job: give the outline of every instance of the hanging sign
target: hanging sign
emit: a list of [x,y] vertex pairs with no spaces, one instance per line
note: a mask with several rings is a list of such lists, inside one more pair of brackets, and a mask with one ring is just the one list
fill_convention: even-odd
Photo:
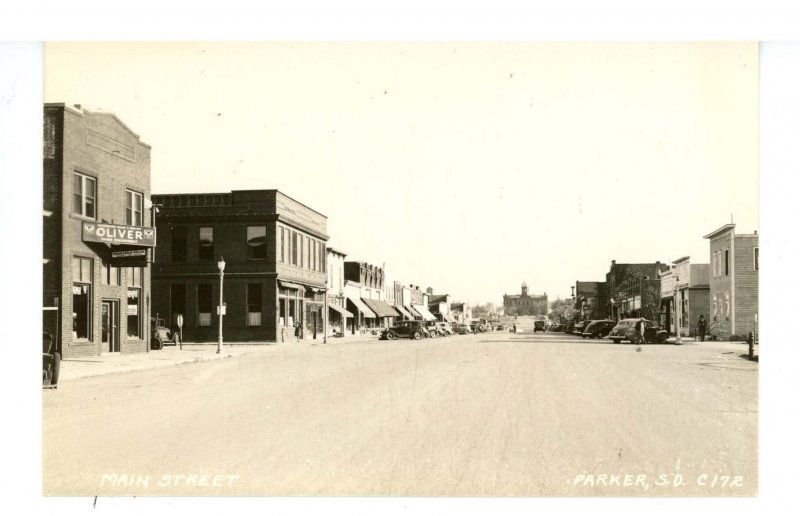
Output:
[[151,247],[155,247],[156,235],[156,228],[148,227],[119,225],[84,221],[82,227],[82,240],[85,242],[100,242],[110,244],[124,244]]

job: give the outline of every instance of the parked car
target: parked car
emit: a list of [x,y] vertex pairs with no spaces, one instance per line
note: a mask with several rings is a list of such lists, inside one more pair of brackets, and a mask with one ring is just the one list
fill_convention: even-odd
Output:
[[472,333],[477,333],[475,334],[482,332],[481,325],[478,323],[471,323],[470,326]]
[[440,330],[439,326],[437,321],[423,321],[423,324],[429,334],[428,336],[433,337],[446,336],[443,330]]
[[[615,343],[619,343],[623,340],[628,340],[632,343],[640,343],[644,342],[651,343],[664,343],[667,339],[667,334],[666,330],[658,328],[652,321],[641,318],[639,319],[624,319],[618,322],[611,331],[607,337]],[[644,337],[642,336],[641,325],[644,324]]]
[[537,320],[535,321],[534,322],[534,334],[538,331],[545,332],[545,321],[541,320]]
[[450,324],[449,322],[438,322],[437,321],[436,326],[439,331],[440,335],[453,335],[454,333],[453,329]]
[[549,331],[554,332],[563,332],[564,330],[564,324],[560,323],[554,323],[550,326]]
[[581,335],[584,338],[602,338],[608,335],[616,324],[613,320],[593,320],[588,324]]
[[56,389],[59,377],[60,370],[61,354],[57,351],[55,341],[52,334],[43,332],[43,369],[42,374],[43,388]]
[[178,345],[180,342],[180,334],[166,327],[163,318],[151,318],[151,349],[156,350],[161,350],[165,344]]
[[580,335],[582,334],[588,322],[589,321],[576,321],[573,326],[571,333],[575,334]]
[[473,333],[471,329],[468,325],[464,324],[457,324],[453,326],[453,331],[457,334],[468,334]]
[[496,327],[497,330],[501,331],[505,329],[504,325],[501,324]]
[[394,340],[400,338],[409,338],[415,340],[431,336],[425,325],[424,321],[413,320],[411,321],[400,321],[395,325],[385,329],[381,332],[380,339],[383,340]]

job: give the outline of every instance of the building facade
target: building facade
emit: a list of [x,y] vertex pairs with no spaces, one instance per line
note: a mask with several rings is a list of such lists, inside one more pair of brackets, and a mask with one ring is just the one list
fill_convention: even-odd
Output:
[[400,315],[398,311],[384,301],[385,278],[384,273],[384,268],[365,262],[345,261],[344,266],[345,279],[352,287],[348,296],[348,308],[356,314],[362,316],[363,327],[371,331],[390,327]]
[[579,315],[580,320],[595,320],[607,318],[607,311],[606,286],[605,282],[583,281],[576,281],[575,292],[575,309]]
[[[655,288],[648,285],[641,285],[637,287],[648,297],[644,300],[650,312],[650,304],[654,302],[656,307],[655,312],[656,322],[660,311],[660,284],[659,273],[669,270],[669,266],[658,261],[651,263],[618,263],[613,259],[609,271],[606,275],[606,293],[607,304],[606,315],[609,319],[617,321],[636,310],[641,310],[641,308],[631,308],[635,304],[629,294],[633,285],[633,277],[649,281],[655,281]],[[648,299],[654,294],[654,300]],[[628,304],[622,303],[628,298]],[[622,286],[627,280],[628,284]]]
[[353,313],[347,310],[347,306],[344,288],[345,284],[344,269],[344,263],[347,255],[343,252],[330,247],[326,249],[327,255],[327,275],[328,331],[329,335],[340,335],[345,336],[352,333],[354,317]]
[[523,282],[521,288],[521,294],[517,295],[510,295],[504,294],[503,299],[503,305],[505,316],[526,315],[537,315],[546,316],[548,308],[547,294],[539,295],[535,295],[529,294],[527,284]]
[[177,325],[178,315],[183,319],[183,340],[198,342],[215,341],[217,337],[220,278],[217,261],[224,257],[225,266],[222,290],[224,295],[223,336],[227,341],[275,342],[294,339],[295,324],[299,325],[304,339],[322,339],[327,313],[327,217],[276,190],[248,190],[223,193],[153,195],[153,200],[159,209],[156,225],[161,235],[153,275],[153,309],[172,326]]
[[157,235],[151,224],[150,197],[150,146],[113,114],[88,111],[77,106],[73,109],[62,104],[44,104],[43,172],[43,281],[44,331],[55,335],[57,347],[65,358],[115,353],[144,352],[149,348],[150,262]]
[[659,324],[672,335],[691,336],[697,335],[697,323],[701,314],[708,322],[709,318],[709,264],[690,264],[690,257],[686,256],[672,262],[672,267],[668,270],[660,273],[661,289],[661,311]]
[[735,234],[735,224],[727,224],[705,236],[709,241],[710,265],[710,317],[708,329],[709,334],[725,341],[733,336],[746,337],[749,332],[758,333],[758,308],[759,240],[757,232],[750,234]]

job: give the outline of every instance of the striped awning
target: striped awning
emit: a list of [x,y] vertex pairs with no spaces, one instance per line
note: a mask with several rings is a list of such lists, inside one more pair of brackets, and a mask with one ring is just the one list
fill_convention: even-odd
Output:
[[306,287],[298,284],[285,281],[279,280],[279,285],[286,288],[298,290],[305,290]]
[[422,315],[410,305],[405,305],[404,307],[406,311],[408,311],[411,315],[412,319],[415,318],[422,318]]
[[333,310],[340,313],[343,317],[350,318],[354,317],[353,314],[344,308],[338,305],[330,303],[328,303],[328,307]]
[[402,306],[398,305],[394,307],[403,317],[413,320],[414,316]]
[[380,317],[397,317],[399,314],[395,309],[386,303],[380,300],[377,300],[362,298],[362,301],[374,312]]
[[370,318],[376,318],[378,317],[360,298],[356,297],[347,296],[347,298],[360,312],[364,314],[365,317]]
[[429,310],[426,306],[422,305],[411,305],[420,313],[424,320],[429,321],[433,321],[438,320]]

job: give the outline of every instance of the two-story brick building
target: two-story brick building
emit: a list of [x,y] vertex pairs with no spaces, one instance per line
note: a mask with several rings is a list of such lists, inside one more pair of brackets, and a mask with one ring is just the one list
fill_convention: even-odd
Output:
[[222,256],[225,262],[223,291],[226,308],[223,323],[224,340],[270,342],[293,339],[293,324],[300,323],[304,338],[322,339],[327,312],[325,308],[327,285],[326,265],[327,217],[277,190],[246,190],[226,193],[176,194],[153,195],[153,200],[159,209],[156,223],[160,237],[153,274],[153,310],[175,327],[178,315],[183,315],[183,340],[200,342],[216,340],[218,332],[219,274],[217,263]]
[[606,299],[607,291],[605,282],[589,281],[576,281],[575,290],[575,308],[581,320],[589,320],[606,319],[607,301]]
[[[633,308],[636,303],[635,296],[631,297],[630,294],[635,290],[645,295],[645,305],[647,305],[647,312],[650,313],[651,295],[655,292],[655,321],[657,321],[660,310],[660,284],[659,273],[668,270],[669,266],[658,261],[651,263],[618,263],[613,259],[609,271],[606,275],[606,297],[607,303],[606,316],[615,321],[628,316],[636,310],[641,311],[641,308]],[[639,283],[634,285],[633,278],[637,278],[656,282],[655,286]],[[628,282],[623,288],[622,284]],[[638,302],[642,302],[641,296]]]
[[150,192],[150,146],[113,114],[69,107],[59,104],[44,104],[43,194],[43,307],[52,309],[44,312],[43,330],[54,335],[64,358],[120,352],[145,352],[148,348],[149,336],[150,270],[148,264],[156,239],[148,207]]
[[758,296],[759,240],[757,232],[750,234],[735,234],[735,224],[727,224],[704,236],[709,242],[711,273],[710,282],[710,318],[708,330],[710,335],[725,340],[734,335],[745,337],[750,331],[757,333],[758,315]]

